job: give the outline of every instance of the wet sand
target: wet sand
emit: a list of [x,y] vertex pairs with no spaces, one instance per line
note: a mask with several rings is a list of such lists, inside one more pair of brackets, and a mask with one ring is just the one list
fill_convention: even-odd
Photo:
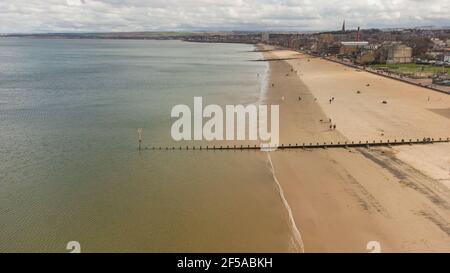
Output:
[[[278,151],[269,154],[274,169],[274,173],[284,192],[284,196],[292,211],[293,218],[301,236],[305,252],[368,252],[366,246],[369,241],[379,241],[383,252],[432,252],[441,251],[450,252],[450,210],[449,165],[450,144],[430,144],[426,145],[368,149],[345,149]],[[264,51],[265,59],[294,59],[279,61],[271,61],[267,103],[280,104],[280,143],[302,143],[328,141],[398,139],[433,137],[450,137],[450,119],[439,113],[450,107],[450,96],[364,72],[359,72],[342,65],[290,51]],[[337,126],[336,130],[330,130],[330,118],[332,124]],[[328,102],[333,96],[335,101]]]

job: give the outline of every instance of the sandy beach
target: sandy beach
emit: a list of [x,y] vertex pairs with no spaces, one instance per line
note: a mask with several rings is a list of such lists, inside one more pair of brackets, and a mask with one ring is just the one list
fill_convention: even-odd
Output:
[[[450,252],[450,144],[426,144],[428,145],[375,148],[276,151],[269,154],[274,168],[274,173],[281,186],[302,239],[304,252],[369,252],[366,247],[369,241],[379,241],[382,252],[428,252],[439,251]],[[271,50],[263,53],[266,59],[289,59],[270,62],[270,72],[267,103],[280,105],[280,143],[301,143],[331,141],[363,141],[404,139],[445,138],[450,137],[450,96],[351,68],[342,65],[289,50]],[[336,125],[336,130],[330,130],[330,125]],[[264,49],[273,49],[265,45]]]

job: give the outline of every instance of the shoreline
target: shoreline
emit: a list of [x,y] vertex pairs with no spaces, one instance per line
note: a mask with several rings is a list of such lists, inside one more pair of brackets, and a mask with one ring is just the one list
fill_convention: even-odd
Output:
[[[301,150],[280,150],[270,153],[273,168],[277,171],[277,178],[292,211],[293,218],[302,236],[305,252],[369,252],[366,246],[371,241],[380,242],[383,252],[426,252],[439,251],[450,252],[450,203],[449,188],[432,176],[438,172],[430,167],[429,173],[417,167],[425,162],[414,163],[408,160],[415,146],[388,148],[364,148]],[[400,102],[406,93],[397,88],[400,83],[386,91],[386,86],[396,85],[392,80],[369,74],[375,90],[363,90],[363,94],[370,93],[370,98],[363,101],[351,91],[355,84],[362,85],[368,79],[357,79],[368,76],[347,69],[325,60],[304,60],[270,61],[270,84],[266,104],[280,104],[280,143],[294,143],[302,139],[320,139],[326,141],[344,141],[363,135],[380,137],[379,133],[361,124],[382,125],[392,130],[391,134],[385,133],[383,140],[401,131],[405,135],[414,119],[420,120],[419,129],[409,131],[413,136],[421,132],[449,132],[438,128],[449,124],[448,119],[426,110],[420,101],[423,96],[446,96],[440,93],[420,94],[415,90],[413,96],[403,103],[413,103],[396,114],[397,108],[384,108],[378,101],[384,98],[383,93],[387,92]],[[435,153],[434,159],[446,157],[441,155],[450,149],[450,144],[443,143],[423,146],[419,149],[426,154]],[[284,58],[300,53],[284,50],[262,52],[265,58]],[[330,131],[325,121],[330,118],[339,125],[337,129]],[[432,103],[450,107],[450,103],[441,99]],[[327,99],[333,95],[336,99],[336,103],[329,104]],[[346,104],[356,99],[354,106],[346,110]],[[384,115],[393,115],[401,121],[384,117]],[[438,120],[434,123],[428,121],[429,116]],[[355,118],[360,115],[364,123]]]

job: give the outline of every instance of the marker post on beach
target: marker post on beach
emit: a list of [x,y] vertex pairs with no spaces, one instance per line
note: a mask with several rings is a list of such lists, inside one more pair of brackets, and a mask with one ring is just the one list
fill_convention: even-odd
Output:
[[138,128],[137,133],[138,131],[138,142],[139,142],[138,146],[138,150],[141,151],[141,147],[142,139],[143,138],[142,135],[142,128]]

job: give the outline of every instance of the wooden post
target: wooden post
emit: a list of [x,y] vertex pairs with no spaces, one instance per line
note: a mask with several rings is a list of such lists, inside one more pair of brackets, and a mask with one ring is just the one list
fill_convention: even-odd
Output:
[[138,139],[139,145],[138,143],[139,147],[138,145],[138,150],[141,151],[141,145],[143,137],[142,131],[144,130],[142,128],[138,128],[137,133],[138,131]]

